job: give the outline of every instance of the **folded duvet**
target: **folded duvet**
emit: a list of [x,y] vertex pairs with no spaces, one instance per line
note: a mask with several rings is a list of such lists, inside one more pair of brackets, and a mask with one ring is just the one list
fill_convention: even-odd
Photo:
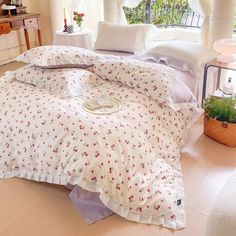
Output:
[[[19,177],[39,181],[64,185],[68,184],[77,185],[89,191],[98,192],[101,200],[109,209],[130,220],[144,223],[160,225],[175,229],[179,229],[185,227],[183,187],[180,160],[180,149],[183,144],[187,129],[197,118],[201,112],[194,103],[184,104],[172,104],[170,97],[170,88],[174,78],[171,69],[165,66],[157,65],[134,61],[114,61],[108,60],[95,64],[91,71],[97,75],[104,83],[99,83],[88,89],[82,89],[79,96],[68,98],[62,98],[43,89],[5,77],[1,79],[0,98],[0,178]],[[89,99],[95,99],[101,95],[120,100],[122,106],[119,112],[108,115],[97,115],[88,113],[82,109],[82,104]]]

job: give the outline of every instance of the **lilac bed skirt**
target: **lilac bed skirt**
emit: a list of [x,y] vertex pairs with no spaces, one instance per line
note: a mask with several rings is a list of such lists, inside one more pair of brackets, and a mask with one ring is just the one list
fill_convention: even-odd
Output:
[[83,189],[78,186],[68,186],[66,187],[72,190],[69,195],[71,200],[72,200],[73,204],[78,210],[82,216],[86,221],[88,224],[92,224],[113,214],[115,214],[103,204],[99,198],[99,193],[90,192]]

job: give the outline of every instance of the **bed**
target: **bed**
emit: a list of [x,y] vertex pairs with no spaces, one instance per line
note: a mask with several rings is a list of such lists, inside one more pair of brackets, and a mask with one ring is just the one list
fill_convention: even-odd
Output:
[[[134,58],[130,59],[106,56],[78,48],[68,47],[45,46],[27,51],[17,59],[31,64],[16,71],[7,73],[0,81],[1,108],[0,113],[0,178],[7,178],[16,177],[63,185],[79,186],[88,191],[99,193],[99,197],[103,204],[114,212],[127,219],[141,223],[154,224],[174,229],[185,228],[184,198],[180,159],[180,150],[184,143],[188,130],[203,112],[198,106],[191,87],[192,82],[188,87],[188,75],[167,66]],[[101,105],[101,95],[109,100],[116,99],[122,104],[119,110],[106,115],[100,115],[88,112],[82,108],[84,104],[90,102]],[[179,85],[182,93],[175,93]],[[51,67],[55,65],[60,68]]]

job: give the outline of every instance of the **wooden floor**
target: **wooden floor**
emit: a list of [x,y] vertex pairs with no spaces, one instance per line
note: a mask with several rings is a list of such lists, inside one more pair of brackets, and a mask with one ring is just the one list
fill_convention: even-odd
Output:
[[[204,236],[207,219],[207,217],[217,195],[226,181],[234,170],[236,166],[236,149],[228,148],[215,142],[202,134],[202,120],[200,120],[191,130],[187,143],[182,151],[182,163],[184,178],[186,201],[186,209],[187,225],[185,229],[176,232],[164,229],[157,226],[151,226],[130,222],[116,215],[107,218],[93,225],[87,225],[73,206],[68,196],[69,191],[62,186],[58,186],[34,182],[18,179],[0,180],[0,236],[76,236],[80,235],[85,236],[93,235],[106,236],[144,236],[169,236],[173,235],[180,236]],[[0,67],[0,74],[7,70],[15,69],[21,65],[17,63],[13,63],[6,66]]]

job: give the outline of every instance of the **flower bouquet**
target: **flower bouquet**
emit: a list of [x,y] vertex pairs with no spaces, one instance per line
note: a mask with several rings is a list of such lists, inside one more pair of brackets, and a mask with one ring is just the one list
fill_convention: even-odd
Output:
[[74,12],[74,16],[73,20],[76,21],[77,26],[81,29],[81,28],[83,21],[83,17],[86,15],[83,13]]

